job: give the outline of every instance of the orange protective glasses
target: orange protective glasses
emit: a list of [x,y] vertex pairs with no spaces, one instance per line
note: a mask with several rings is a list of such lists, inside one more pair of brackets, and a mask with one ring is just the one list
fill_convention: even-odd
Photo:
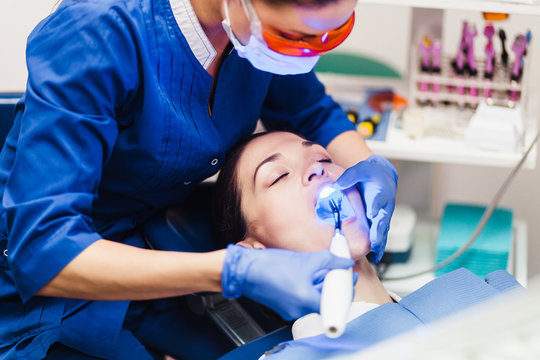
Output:
[[263,28],[262,36],[269,48],[276,52],[286,55],[293,56],[314,56],[321,55],[333,49],[343,42],[348,37],[352,30],[354,25],[355,16],[354,11],[350,18],[340,27],[329,31],[319,36],[305,37],[298,39],[294,39],[288,38],[281,34],[277,30],[267,29]]

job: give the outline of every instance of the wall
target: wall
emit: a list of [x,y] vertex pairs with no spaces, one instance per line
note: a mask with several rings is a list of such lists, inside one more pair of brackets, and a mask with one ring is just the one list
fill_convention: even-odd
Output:
[[25,63],[25,53],[26,39],[37,23],[49,13],[56,0],[1,0],[0,6],[0,92],[22,92],[25,86],[27,75]]

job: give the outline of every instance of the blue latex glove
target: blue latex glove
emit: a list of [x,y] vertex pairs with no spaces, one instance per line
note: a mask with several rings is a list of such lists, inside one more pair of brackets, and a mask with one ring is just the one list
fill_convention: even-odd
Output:
[[353,260],[335,256],[327,250],[311,253],[303,253],[280,249],[251,249],[236,245],[228,245],[222,272],[222,284],[224,296],[230,298],[246,296],[271,308],[286,320],[296,319],[304,315],[315,312],[319,312],[322,287],[324,278],[329,270],[340,268],[348,268],[354,265]]
[[382,257],[386,246],[388,231],[391,217],[394,211],[398,176],[397,171],[393,165],[383,157],[378,155],[372,155],[364,161],[362,161],[346,170],[336,182],[335,187],[339,189],[346,189],[356,185],[363,198],[367,217],[370,222],[370,229],[369,234],[370,242],[370,246],[375,255],[374,262],[378,263]]

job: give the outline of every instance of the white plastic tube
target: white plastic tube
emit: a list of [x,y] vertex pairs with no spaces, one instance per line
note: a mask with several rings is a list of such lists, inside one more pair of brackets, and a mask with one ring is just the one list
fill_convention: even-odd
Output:
[[[327,336],[331,338],[336,338],[342,335],[345,329],[353,294],[353,275],[352,268],[347,269],[338,269],[332,270],[326,275],[323,285],[320,309],[323,327]],[[350,252],[347,241],[340,229],[336,230],[335,234],[331,241],[330,250],[334,255],[347,258],[351,258]]]

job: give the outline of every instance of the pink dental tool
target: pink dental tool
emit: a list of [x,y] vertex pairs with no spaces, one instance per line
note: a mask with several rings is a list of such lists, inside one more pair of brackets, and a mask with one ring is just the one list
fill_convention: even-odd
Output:
[[475,56],[474,49],[474,39],[477,35],[477,30],[475,25],[473,24],[467,32],[466,42],[467,62],[469,73],[472,77],[477,75],[477,69]]
[[512,46],[512,50],[514,53],[514,61],[511,76],[511,80],[518,81],[520,80],[522,69],[522,58],[524,55],[526,49],[527,43],[525,36],[520,34],[516,36],[515,40]]
[[[514,53],[514,61],[512,69],[511,78],[511,82],[519,82],[522,72],[522,58],[524,54],[526,49],[527,43],[525,36],[520,34],[520,35],[516,36],[515,40],[512,46],[512,50]],[[519,95],[519,90],[510,90],[510,101],[514,103],[517,102]]]
[[[433,73],[438,74],[440,74],[441,69],[440,66],[440,61],[442,50],[442,44],[441,40],[437,39],[435,39],[432,44],[431,48],[432,60],[432,67]],[[440,85],[438,77],[436,78],[432,84],[432,89],[434,93],[438,93],[440,90]]]
[[[489,80],[493,79],[494,72],[493,69],[494,61],[496,54],[494,49],[493,44],[488,42],[485,49],[486,61],[486,65],[484,74],[484,78]],[[484,93],[484,98],[491,98],[492,94],[492,90],[490,89],[489,84],[486,83],[483,93]]]
[[491,23],[490,23],[485,26],[484,30],[484,34],[487,39],[487,43],[485,49],[486,61],[485,65],[484,78],[488,79],[492,79],[493,77],[495,57],[495,52],[493,44],[493,37],[495,33],[495,29]]
[[[423,40],[420,45],[420,50],[422,57],[421,66],[421,70],[424,74],[430,72],[431,68],[431,42],[430,38],[426,36]],[[420,91],[425,92],[428,90],[428,82],[424,81],[420,81]]]

